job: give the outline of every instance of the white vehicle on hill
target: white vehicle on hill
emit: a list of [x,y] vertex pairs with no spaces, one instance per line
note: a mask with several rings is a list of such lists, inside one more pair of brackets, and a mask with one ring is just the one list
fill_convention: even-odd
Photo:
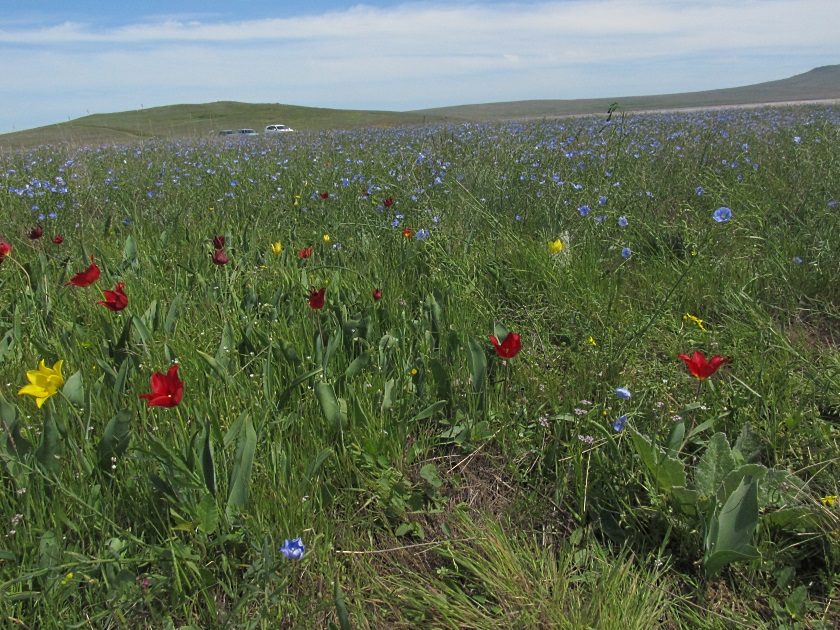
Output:
[[241,128],[243,129],[238,129],[237,134],[241,136],[257,136],[258,134],[255,130],[248,128]]
[[293,129],[283,124],[272,124],[266,126],[264,130],[264,134],[276,134],[289,132],[293,132]]

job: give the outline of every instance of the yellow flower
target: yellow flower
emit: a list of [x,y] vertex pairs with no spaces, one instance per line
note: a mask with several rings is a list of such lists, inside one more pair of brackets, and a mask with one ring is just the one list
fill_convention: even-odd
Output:
[[597,346],[597,344],[595,340],[592,336],[589,336],[588,342],[593,346]]
[[282,249],[282,245],[279,241],[271,244],[271,249],[274,255],[278,255],[281,253]]
[[19,390],[18,395],[30,395],[35,397],[38,409],[42,406],[46,399],[57,393],[59,387],[63,385],[64,381],[61,374],[62,360],[57,361],[52,368],[47,368],[42,359],[37,370],[33,370],[27,371],[27,377],[30,383]]
[[329,234],[324,234],[323,236],[323,240],[325,243],[329,243],[331,239]]
[[700,329],[705,331],[706,329],[703,324],[703,320],[689,314],[686,314],[683,316],[683,320],[689,320],[695,322],[700,328]]
[[821,499],[822,503],[827,507],[833,507],[835,503],[838,499],[838,495],[828,495]]
[[548,242],[549,250],[551,254],[557,254],[561,252],[565,246],[562,240],[558,238],[557,240]]
[[60,584],[61,586],[65,586],[67,584],[72,580],[74,576],[74,572],[69,572],[62,580]]
[[417,374],[418,372],[416,368],[413,368],[411,371],[411,375],[413,376]]

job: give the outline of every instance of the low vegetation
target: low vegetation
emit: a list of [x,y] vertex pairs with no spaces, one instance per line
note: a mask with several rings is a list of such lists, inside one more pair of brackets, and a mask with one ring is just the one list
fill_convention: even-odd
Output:
[[0,615],[10,627],[313,628],[828,628],[840,621],[840,489],[840,417],[839,286],[840,108],[803,107],[628,116],[621,114],[550,121],[418,125],[299,133],[250,141],[174,140],[78,147],[63,145],[6,153],[0,160]]

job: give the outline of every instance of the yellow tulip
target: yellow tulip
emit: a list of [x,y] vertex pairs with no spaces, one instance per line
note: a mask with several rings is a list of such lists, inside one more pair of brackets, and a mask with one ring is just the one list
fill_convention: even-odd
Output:
[[276,242],[271,244],[271,249],[274,255],[278,255],[280,254],[282,250],[282,246],[280,242]]
[[331,239],[329,234],[324,234],[323,236],[323,240],[325,243],[329,243]]
[[558,239],[554,241],[549,241],[548,246],[549,244],[549,249],[551,254],[557,254],[561,252],[565,246],[561,239]]
[[19,390],[18,395],[30,395],[36,398],[37,407],[41,408],[46,399],[58,392],[58,388],[62,386],[64,382],[61,372],[63,360],[57,361],[52,368],[45,367],[43,358],[40,362],[37,370],[31,370],[27,371],[27,377],[30,383]]

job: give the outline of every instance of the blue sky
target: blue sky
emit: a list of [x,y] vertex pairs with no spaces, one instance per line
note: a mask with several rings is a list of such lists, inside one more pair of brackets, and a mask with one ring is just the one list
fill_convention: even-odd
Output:
[[494,0],[427,2],[311,0],[305,3],[240,0],[109,2],[95,0],[3,0],[0,16],[0,134],[94,114],[180,103],[202,103],[222,100],[360,109],[403,110],[473,103],[535,99],[566,99],[670,93],[730,87],[783,78],[820,66],[840,63],[840,41],[835,30],[840,21],[840,1],[831,0],[576,0],[503,2]]

